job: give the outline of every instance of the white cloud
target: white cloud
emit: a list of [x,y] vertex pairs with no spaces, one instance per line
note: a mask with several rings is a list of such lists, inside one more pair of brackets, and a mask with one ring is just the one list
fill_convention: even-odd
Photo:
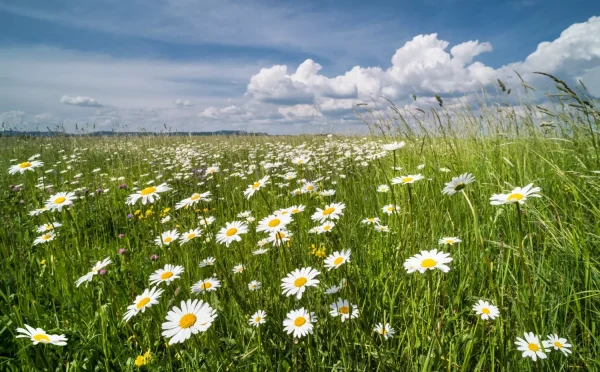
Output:
[[94,99],[89,97],[81,96],[72,97],[70,96],[65,95],[61,98],[60,102],[64,104],[85,107],[101,107],[103,106]]
[[285,116],[286,119],[290,120],[312,118],[321,117],[322,115],[321,113],[315,106],[306,104],[300,104],[295,106],[285,107],[279,107],[278,112]]
[[[279,64],[267,66],[260,62],[202,61],[179,62],[156,60],[124,59],[47,48],[19,49],[0,49],[0,111],[49,112],[54,116],[32,120],[41,124],[46,121],[95,124],[100,127],[136,130],[143,124],[149,130],[161,130],[164,123],[180,130],[203,129],[242,129],[282,133],[319,131],[328,126],[353,127],[358,122],[351,111],[357,102],[375,102],[385,112],[386,103],[381,96],[392,99],[399,107],[414,108],[438,104],[432,96],[435,92],[442,95],[447,106],[462,104],[454,97],[468,95],[483,85],[499,78],[514,88],[517,82],[513,69],[521,73],[529,83],[551,82],[532,73],[538,70],[553,73],[571,83],[582,77],[592,93],[600,93],[600,17],[592,17],[586,22],[569,26],[556,40],[542,43],[526,59],[498,68],[492,68],[476,60],[481,54],[493,52],[492,44],[484,41],[470,40],[453,46],[436,34],[416,36],[391,53],[388,64],[381,66],[355,66],[340,74],[326,76],[321,65],[309,58],[295,67]],[[83,86],[86,93],[109,107],[91,115],[88,110],[65,107],[56,101],[56,92],[80,92]],[[27,122],[29,115],[11,116],[11,121]],[[412,94],[419,96],[417,102],[412,102]],[[68,97],[76,102],[79,97]]]
[[186,107],[190,107],[195,106],[188,100],[176,99],[174,102],[175,106],[179,108]]

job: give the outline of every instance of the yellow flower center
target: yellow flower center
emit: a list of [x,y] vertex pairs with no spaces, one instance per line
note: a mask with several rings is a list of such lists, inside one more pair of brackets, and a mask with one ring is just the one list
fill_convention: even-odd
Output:
[[529,350],[534,351],[532,352],[537,352],[539,350],[539,346],[537,344],[533,343],[529,343],[528,346]]
[[195,233],[191,233],[187,235],[187,239],[192,239],[196,237],[196,234]]
[[194,194],[190,199],[193,201],[198,200],[200,197],[200,195],[198,194]]
[[310,185],[308,187],[307,185],[307,190],[312,191],[314,188],[314,186]]
[[303,317],[299,317],[295,319],[294,324],[295,326],[299,327],[305,324],[306,323],[306,319]]
[[49,234],[45,234],[47,235],[43,235],[42,238],[43,240],[47,240],[51,238],[53,236]]
[[231,228],[226,231],[226,236],[230,237],[234,235],[238,232],[238,229],[236,228]]
[[275,227],[277,226],[282,222],[278,219],[276,218],[274,219],[270,221],[269,220],[268,226],[271,227]]
[[303,286],[307,283],[307,279],[303,277],[300,277],[294,281],[294,286],[298,287],[302,287]]
[[303,162],[303,160],[302,159],[298,159],[297,162],[297,164],[302,164]]
[[381,330],[380,333],[380,334],[384,335],[388,334],[387,328],[386,330],[385,328]]
[[260,182],[255,182],[252,186],[253,189],[256,189],[257,188],[261,185]]
[[65,202],[66,200],[66,198],[64,197],[59,197],[54,200],[55,205],[56,204],[61,204]]
[[434,259],[428,258],[424,260],[423,260],[421,264],[421,267],[425,268],[429,268],[434,267],[437,263]]
[[452,244],[454,243],[454,239],[447,239],[444,241],[448,244]]
[[174,239],[171,237],[166,237],[164,240],[165,243],[169,243]]
[[343,263],[344,259],[343,257],[339,257],[337,258],[333,261],[334,266],[335,265],[341,265],[339,264]]
[[275,239],[279,239],[281,240],[286,237],[285,233],[281,232],[277,232],[275,237],[277,238]]
[[258,315],[255,319],[256,324],[257,323],[261,321],[263,319],[259,316]]
[[403,177],[402,180],[403,183],[409,183],[413,181],[414,179],[411,177]]
[[331,226],[329,225],[324,226],[324,231],[329,231],[331,228]]
[[142,196],[144,196],[155,193],[156,191],[156,187],[149,187],[145,188],[140,192]]
[[196,315],[192,314],[186,314],[180,319],[179,323],[181,328],[189,328],[193,326],[196,323],[197,319]]
[[301,211],[298,209],[293,209],[292,212],[294,214],[298,213]]
[[524,197],[524,195],[519,193],[513,193],[509,195],[507,199],[509,201],[519,201],[523,199]]
[[487,308],[483,308],[482,311],[483,313],[488,315],[490,314],[490,310]]
[[141,300],[140,300],[136,306],[137,309],[140,309],[145,306],[149,303],[151,299],[148,297],[146,297]]
[[201,289],[206,290],[212,287],[212,284],[209,282],[203,282],[201,286]]
[[332,207],[328,208],[324,210],[323,210],[322,214],[325,215],[329,215],[335,211],[336,210]]
[[33,165],[29,162],[24,162],[19,164],[19,168],[21,168],[22,169],[31,167]]
[[554,346],[555,346],[560,349],[564,348],[563,347],[563,344],[558,341],[556,341],[554,342]]
[[39,342],[41,342],[45,343],[50,342],[50,338],[45,334],[40,333],[33,336],[33,339]]
[[339,309],[339,312],[342,314],[349,314],[350,310],[349,307],[345,306],[341,306]]
[[173,273],[169,271],[168,272],[164,272],[161,276],[161,279],[164,280],[171,278],[173,275]]
[[51,225],[45,225],[45,229],[48,230],[53,229],[53,226]]

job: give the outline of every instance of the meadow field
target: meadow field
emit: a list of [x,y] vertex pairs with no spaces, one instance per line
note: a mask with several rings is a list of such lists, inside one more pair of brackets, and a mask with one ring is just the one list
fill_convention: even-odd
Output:
[[189,137],[185,136],[0,138],[0,255],[0,370],[15,371],[478,371],[600,371],[600,203],[600,161],[597,141],[600,119],[597,102],[557,81],[558,89],[545,106],[490,104],[484,96],[474,109],[439,107],[409,114],[399,109],[386,118],[364,106],[357,112],[373,132],[366,136]]

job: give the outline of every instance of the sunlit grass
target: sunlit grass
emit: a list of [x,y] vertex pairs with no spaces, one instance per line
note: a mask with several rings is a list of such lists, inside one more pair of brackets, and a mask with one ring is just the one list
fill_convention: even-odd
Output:
[[[415,119],[381,118],[373,128],[383,128],[385,136],[364,138],[316,137],[188,138],[184,137],[0,139],[0,251],[2,256],[0,370],[135,370],[140,363],[150,370],[285,370],[414,371],[535,370],[566,371],[599,369],[600,253],[599,162],[595,146],[599,121],[597,111],[569,96],[576,107],[560,104],[541,120],[553,120],[554,128],[543,127],[532,117],[487,111],[437,112],[443,131],[407,132],[402,120],[413,126]],[[197,334],[181,344],[168,345],[161,328],[168,311],[183,300],[198,298],[208,302],[219,314],[206,332]],[[268,234],[254,231],[259,221],[277,209],[305,205],[288,226],[293,238],[261,255],[251,254]],[[159,302],[126,322],[122,320],[129,304],[149,286],[150,275],[167,264],[184,266],[185,272],[164,289]],[[572,355],[547,350],[547,360],[524,359],[514,342],[528,331],[545,338],[555,333],[572,343]],[[305,291],[300,299],[282,294],[281,280],[294,270],[306,267],[318,269],[320,284]],[[406,272],[404,261],[418,253],[437,249],[450,254],[449,271]],[[283,322],[290,311],[302,308],[317,315],[313,334],[297,339],[285,332]],[[67,346],[35,345],[28,339],[16,339],[16,329],[26,324],[68,337]],[[228,246],[216,243],[215,234],[229,222],[245,220],[237,214],[248,210],[255,219],[248,232]],[[330,233],[308,234],[317,224],[310,215],[334,201],[346,206]],[[541,189],[539,198],[528,198],[524,204],[490,205],[490,197],[532,183]],[[210,216],[217,218],[200,237],[159,247],[154,239],[173,228],[182,233],[198,227]],[[28,215],[56,193],[77,190],[73,207],[34,216]],[[166,182],[172,190],[163,192],[153,204],[125,204],[136,181],[139,190]],[[328,314],[339,297],[358,307],[359,317],[343,321]],[[477,179],[453,195],[441,195],[450,178],[469,172]],[[332,197],[310,193],[291,195],[301,177],[335,193]],[[34,245],[39,224],[62,222],[53,240]],[[496,320],[481,320],[472,308],[481,299],[499,307]],[[36,153],[45,166],[9,176],[9,165],[23,163]],[[330,271],[325,267],[325,256],[349,248],[351,260]],[[112,261],[87,284],[76,287],[75,281],[108,256]],[[210,191],[212,200],[176,210],[176,204],[196,193]],[[192,294],[192,284],[214,277],[221,281],[218,290]],[[370,157],[393,139],[407,144],[379,158]],[[243,191],[268,174],[271,182],[248,199]],[[378,323],[389,323],[396,333],[389,340],[373,330]],[[312,159],[306,165],[291,161],[301,144]],[[360,221],[376,216],[389,231],[383,233]],[[264,324],[254,327],[248,321],[259,309],[267,312]],[[419,174],[424,179],[394,184],[392,178]],[[462,241],[449,246],[437,243],[443,237],[459,237]],[[326,295],[325,290],[347,279],[339,293]],[[277,177],[294,170],[299,177],[289,182]],[[215,266],[198,267],[203,259],[215,257]],[[205,169],[217,163],[220,171],[205,176]],[[254,280],[261,283],[260,290],[251,291],[247,285]],[[400,208],[388,215],[381,208],[391,204]],[[283,162],[283,167],[270,168],[266,163]],[[388,185],[390,192],[377,192],[379,185]],[[242,273],[232,271],[239,264],[246,266]],[[36,188],[40,181],[51,188]],[[475,130],[485,120],[485,130]]]

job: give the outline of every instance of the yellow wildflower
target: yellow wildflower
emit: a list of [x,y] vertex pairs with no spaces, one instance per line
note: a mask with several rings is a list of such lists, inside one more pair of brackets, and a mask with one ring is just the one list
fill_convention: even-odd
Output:
[[43,258],[40,262],[41,265],[45,265],[46,264],[46,260],[44,259]]

